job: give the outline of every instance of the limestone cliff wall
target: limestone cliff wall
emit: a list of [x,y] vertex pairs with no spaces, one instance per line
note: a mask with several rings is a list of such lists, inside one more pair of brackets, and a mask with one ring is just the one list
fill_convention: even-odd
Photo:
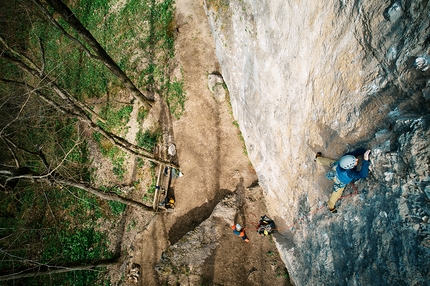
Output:
[[[426,1],[329,0],[325,1],[300,0],[205,0],[206,11],[212,29],[223,76],[229,90],[234,116],[239,122],[251,162],[256,170],[264,193],[270,215],[275,218],[282,235],[278,237],[278,247],[294,282],[298,285],[429,285],[430,229],[427,223],[430,212],[429,138],[430,74],[430,4]],[[338,203],[339,214],[332,215],[323,206],[331,192],[331,184],[324,176],[327,170],[313,162],[316,151],[321,151],[327,157],[337,158],[356,147],[372,148],[372,169],[368,180],[357,183],[358,194],[347,197]],[[346,194],[355,190],[347,187]]]

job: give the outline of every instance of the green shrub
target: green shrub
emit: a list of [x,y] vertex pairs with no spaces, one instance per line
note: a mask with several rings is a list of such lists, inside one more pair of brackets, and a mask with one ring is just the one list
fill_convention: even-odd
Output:
[[88,262],[97,259],[97,260],[110,258],[112,255],[107,250],[107,239],[106,235],[91,228],[82,228],[84,229],[63,230],[58,233],[58,239],[52,239],[52,237],[48,236],[43,237],[42,239],[47,245],[43,251],[41,260],[47,263],[53,263],[54,260],[57,264],[63,261],[78,262]]
[[108,203],[111,209],[112,213],[115,217],[117,217],[126,210],[126,205],[120,202],[116,201],[108,201]]
[[137,146],[142,147],[151,152],[154,148],[161,134],[157,132],[152,132],[148,130],[147,129],[144,133],[140,129],[136,135]]
[[185,108],[184,104],[185,106],[186,95],[183,88],[184,82],[182,81],[175,81],[173,82],[168,84],[167,102],[168,102],[171,114],[177,119],[178,119],[183,115]]

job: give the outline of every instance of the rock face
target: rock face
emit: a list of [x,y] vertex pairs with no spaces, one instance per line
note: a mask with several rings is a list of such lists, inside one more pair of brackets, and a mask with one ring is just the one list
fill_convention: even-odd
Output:
[[[430,4],[426,1],[379,1],[373,0],[353,1],[235,0],[225,1],[205,0],[205,6],[214,37],[223,78],[228,88],[235,118],[239,122],[251,162],[256,170],[265,195],[269,213],[288,240],[278,240],[278,248],[295,285],[429,285],[430,229],[427,222],[430,212],[430,149],[429,145],[430,109]],[[331,214],[323,207],[331,192],[331,185],[324,175],[328,170],[313,161],[316,151],[334,159],[358,147],[373,149],[370,175],[366,180],[356,183],[357,193],[338,201],[339,214]],[[345,191],[346,195],[356,190],[349,186]]]
[[[169,246],[162,256],[160,262],[156,265],[156,269],[167,285],[258,285],[289,286],[288,274],[282,261],[276,253],[276,248],[271,237],[259,237],[254,228],[255,223],[247,219],[247,215],[264,211],[264,201],[260,187],[256,186],[247,189],[239,188],[233,193],[224,198],[215,208],[210,217],[193,230],[189,232],[173,245]],[[231,226],[238,222],[243,226],[247,225],[246,235],[252,242],[246,243],[239,237],[233,234]],[[275,232],[274,237],[284,238]],[[251,216],[252,219],[258,219]]]
[[212,73],[208,75],[208,86],[214,97],[219,103],[224,102],[226,97],[226,91],[224,87],[225,84],[223,78],[222,80],[222,76],[217,74]]

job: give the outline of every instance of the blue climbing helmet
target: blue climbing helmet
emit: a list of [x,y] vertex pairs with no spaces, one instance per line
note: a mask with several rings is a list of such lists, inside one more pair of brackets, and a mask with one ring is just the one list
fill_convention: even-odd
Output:
[[354,168],[356,162],[356,158],[352,155],[343,155],[339,161],[339,164],[342,169],[350,169]]

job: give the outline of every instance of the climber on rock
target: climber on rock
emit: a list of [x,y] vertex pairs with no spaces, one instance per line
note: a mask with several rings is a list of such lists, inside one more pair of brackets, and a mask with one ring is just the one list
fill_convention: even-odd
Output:
[[[355,180],[358,180],[362,178],[366,178],[368,175],[370,160],[369,162],[369,157],[371,150],[359,149],[352,152],[347,153],[342,156],[339,161],[327,158],[322,157],[321,151],[317,153],[314,161],[322,165],[330,167],[333,170],[327,173],[326,177],[334,182],[333,192],[327,204],[329,209],[333,213],[337,213],[335,206],[335,204],[342,195],[343,191],[347,184]],[[363,159],[362,164],[360,171],[357,170],[358,160],[357,156],[363,155]]]
[[245,242],[249,242],[249,240],[246,235],[245,233],[245,229],[242,229],[241,225],[240,224],[236,224],[236,225],[231,226],[231,228],[233,231],[233,233],[241,237]]

